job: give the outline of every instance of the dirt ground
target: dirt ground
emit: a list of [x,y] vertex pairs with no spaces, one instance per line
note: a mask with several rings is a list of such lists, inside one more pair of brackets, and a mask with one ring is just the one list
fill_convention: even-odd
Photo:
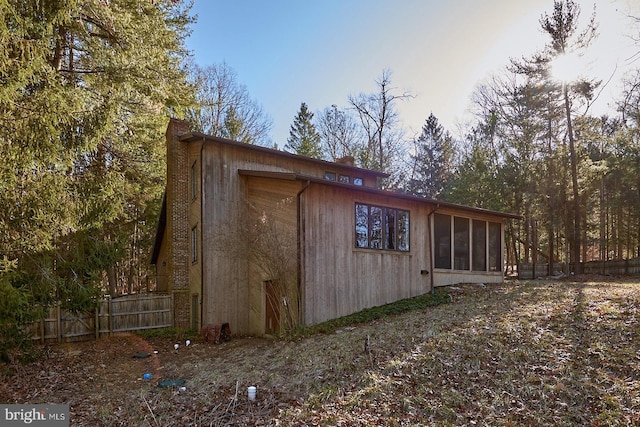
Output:
[[[580,282],[556,281],[509,282],[498,285],[462,285],[448,288],[451,303],[394,316],[296,340],[238,337],[215,346],[193,336],[144,339],[135,334],[109,336],[95,341],[49,345],[40,361],[18,368],[14,375],[0,378],[0,403],[69,403],[72,426],[241,426],[491,425],[640,425],[640,324],[640,280],[590,277]],[[159,382],[184,379],[183,389],[176,385],[160,387]],[[258,386],[256,401],[247,399],[247,386]]]
[[[260,388],[255,401],[248,402],[247,387],[258,383],[252,382],[252,370],[264,368],[245,363],[263,350],[287,344],[273,340],[254,338],[238,338],[216,345],[204,342],[197,336],[187,336],[180,339],[158,338],[146,340],[135,334],[118,334],[93,341],[49,345],[44,350],[45,358],[35,363],[17,368],[15,375],[4,379],[0,385],[0,402],[13,403],[69,403],[71,425],[201,425],[196,421],[200,412],[208,421],[205,425],[260,425],[262,417],[268,417],[274,408],[269,405],[269,401],[275,401],[274,393]],[[296,397],[294,391],[288,396],[278,395],[278,404]],[[215,423],[210,422],[215,411],[219,413]],[[151,374],[149,379],[144,378],[145,374]],[[192,342],[186,346],[187,338]],[[176,351],[174,344],[180,344]]]

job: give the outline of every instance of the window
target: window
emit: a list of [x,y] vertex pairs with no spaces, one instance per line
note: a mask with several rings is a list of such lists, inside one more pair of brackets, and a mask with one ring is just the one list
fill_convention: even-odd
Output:
[[434,242],[435,246],[434,251],[434,261],[435,268],[451,269],[451,216],[436,213],[434,216]]
[[337,180],[337,176],[336,173],[332,172],[325,171],[324,175],[324,179],[327,180],[331,181],[335,181]]
[[350,176],[346,175],[339,175],[338,180],[339,182],[344,183],[350,183]]
[[363,179],[361,178],[355,177],[353,180],[353,184],[358,186],[362,186],[363,184]]
[[469,247],[470,249],[469,242],[470,238],[469,233],[469,219],[466,218],[454,217],[454,269],[459,270],[469,270]]
[[198,181],[197,166],[196,162],[194,162],[191,167],[190,172],[190,177],[191,199],[195,200],[197,196],[198,190]]
[[191,230],[191,259],[192,263],[193,263],[197,262],[198,258],[198,239],[197,226],[194,226]]
[[436,213],[433,220],[434,238],[434,268],[462,270],[485,271],[502,271],[502,253],[501,224],[479,220],[472,220],[465,218]]
[[502,247],[501,228],[501,224],[495,223],[490,222],[488,227],[489,231],[489,240],[488,244],[489,260],[489,271],[502,271]]
[[405,251],[409,251],[409,212],[404,210],[356,203],[355,208],[355,246],[359,248],[366,248],[382,250]]
[[396,241],[397,237],[396,228],[396,210],[392,209],[385,209],[384,212],[385,218],[384,222],[385,226],[385,243],[384,248],[388,250],[396,250]]
[[473,233],[472,240],[473,244],[472,251],[472,270],[477,271],[487,271],[486,264],[486,221],[476,220],[472,220],[472,227]]

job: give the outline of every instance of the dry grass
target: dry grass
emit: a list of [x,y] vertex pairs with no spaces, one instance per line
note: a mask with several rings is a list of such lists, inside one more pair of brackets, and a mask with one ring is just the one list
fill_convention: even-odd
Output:
[[[216,346],[199,343],[173,351],[173,342],[165,339],[114,338],[67,348],[55,346],[48,361],[27,367],[0,387],[0,402],[70,402],[73,415],[72,425],[222,426],[227,425],[333,426],[406,425],[531,425],[588,426],[640,425],[640,332],[636,317],[640,312],[640,280],[585,279],[585,282],[514,282],[489,286],[467,285],[449,289],[452,303],[418,310],[340,329],[337,333],[315,335],[293,341],[241,338]],[[154,372],[154,380],[177,378],[186,379],[186,391],[163,387],[138,379],[145,370]],[[150,346],[159,350],[159,355],[136,361],[130,356]],[[246,399],[246,387],[258,385],[258,398],[251,403]],[[28,382],[35,375],[39,381]]]

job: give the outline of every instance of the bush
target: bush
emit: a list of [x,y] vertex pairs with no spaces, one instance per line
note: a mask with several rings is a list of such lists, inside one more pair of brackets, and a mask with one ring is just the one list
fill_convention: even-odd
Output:
[[396,302],[380,306],[365,309],[349,315],[307,327],[301,327],[297,328],[291,332],[290,337],[295,338],[311,335],[318,333],[331,333],[340,328],[354,324],[365,323],[388,316],[399,314],[410,311],[423,309],[427,307],[434,306],[450,302],[451,300],[445,289],[437,288],[434,292],[421,295],[416,297],[404,299]]
[[14,286],[13,279],[15,275],[8,267],[5,259],[5,264],[0,270],[0,328],[2,332],[0,336],[0,362],[10,364],[30,360],[33,355],[33,347],[31,337],[23,326],[27,323],[35,320],[41,315],[41,311],[35,306],[30,290],[24,286]]

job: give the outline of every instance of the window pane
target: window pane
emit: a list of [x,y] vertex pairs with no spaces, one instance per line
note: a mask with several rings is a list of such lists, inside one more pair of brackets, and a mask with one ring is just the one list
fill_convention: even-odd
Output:
[[502,271],[502,254],[501,231],[501,224],[497,223],[493,223],[489,222],[489,271]]
[[409,240],[409,232],[410,228],[409,217],[409,211],[404,211],[398,210],[397,213],[398,218],[397,221],[397,232],[398,250],[403,251],[410,251]]
[[191,198],[194,199],[197,197],[198,187],[197,175],[196,162],[194,162],[191,167],[190,173],[191,187]]
[[451,269],[451,216],[436,213],[434,216],[434,254],[435,268]]
[[328,171],[324,173],[324,179],[327,180],[331,181],[335,181],[337,180],[337,176],[335,172],[328,172]]
[[377,249],[382,249],[382,208],[373,206],[370,206],[370,226],[371,230],[370,239],[370,248]]
[[473,220],[473,238],[472,242],[473,246],[472,265],[472,269],[475,271],[486,271],[486,221]]
[[365,248],[369,246],[368,241],[368,205],[356,204],[355,207],[355,218],[356,240],[356,247]]
[[459,270],[469,270],[469,220],[465,218],[454,217],[454,269]]
[[396,249],[396,218],[397,214],[395,209],[385,209],[385,249],[389,249],[392,250]]
[[198,241],[197,236],[197,227],[193,227],[191,230],[191,259],[192,263],[197,261],[198,250],[197,245]]

